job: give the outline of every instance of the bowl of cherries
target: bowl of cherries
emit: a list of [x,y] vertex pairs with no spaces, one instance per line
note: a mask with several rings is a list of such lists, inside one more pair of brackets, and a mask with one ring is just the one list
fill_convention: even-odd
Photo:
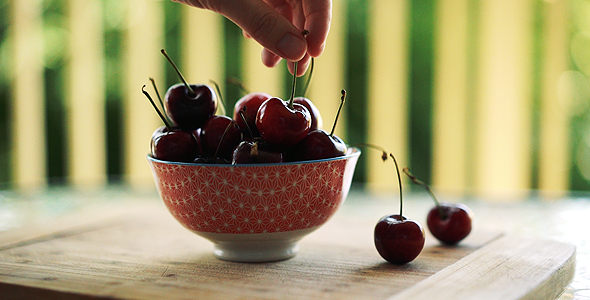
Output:
[[[215,90],[207,85],[191,85],[186,82],[174,64],[162,50],[179,75],[183,83],[171,86],[162,99],[153,83],[160,102],[161,110],[143,86],[142,91],[152,104],[165,125],[155,130],[150,142],[150,152],[147,157],[159,195],[172,216],[184,227],[214,243],[214,256],[223,260],[243,262],[259,262],[283,260],[296,256],[300,239],[317,229],[329,220],[346,199],[360,152],[359,148],[349,147],[337,136],[322,129],[322,120],[317,109],[309,99],[292,95],[288,102],[264,93],[248,93],[236,102],[233,117],[216,114],[218,103]],[[343,90],[341,99],[343,104],[345,95]]]

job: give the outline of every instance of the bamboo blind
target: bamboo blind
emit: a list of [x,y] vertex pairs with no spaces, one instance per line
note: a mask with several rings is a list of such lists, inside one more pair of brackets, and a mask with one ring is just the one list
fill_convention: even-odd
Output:
[[42,54],[42,25],[40,21],[42,12],[42,2],[38,0],[27,0],[23,1],[13,1],[12,6],[14,69],[13,92],[14,95],[12,121],[14,131],[12,135],[13,154],[12,159],[14,180],[20,188],[29,188],[45,184],[46,180],[44,167],[46,162],[45,147],[45,126],[43,118],[33,118],[29,116],[42,116],[44,109],[43,69],[40,63]]
[[[467,189],[501,196],[518,195],[531,188],[533,57],[532,50],[534,0],[485,0],[476,2],[465,0],[442,0],[436,2],[432,155],[432,163],[432,184],[443,191],[462,193]],[[75,187],[100,186],[106,184],[105,124],[104,111],[105,87],[104,73],[102,9],[98,0],[68,1],[70,35],[67,82],[68,179]],[[367,126],[366,141],[383,146],[395,154],[400,164],[406,165],[411,154],[408,144],[408,91],[409,25],[408,14],[411,4],[409,0],[373,0],[368,3],[368,25]],[[42,2],[38,0],[11,1],[10,32],[14,65],[11,121],[13,125],[11,161],[12,179],[16,188],[42,187],[46,184],[45,125],[43,117],[44,102],[41,31]],[[136,187],[154,186],[146,160],[150,136],[160,122],[141,93],[141,86],[148,83],[149,76],[162,83],[165,65],[159,52],[165,38],[163,28],[164,1],[128,0],[124,44],[124,129],[124,181]],[[542,71],[539,152],[539,190],[560,193],[568,189],[568,171],[570,167],[567,112],[558,107],[557,84],[560,76],[568,67],[568,13],[566,0],[543,2]],[[212,79],[224,86],[223,60],[224,54],[222,17],[207,11],[182,7],[182,61],[186,64],[184,75],[192,81],[207,83]],[[333,20],[325,54],[318,59],[309,96],[322,112],[325,124],[332,124],[339,102],[339,91],[344,87],[345,1],[337,0],[333,3]],[[244,83],[253,90],[281,94],[285,87],[279,70],[264,68],[259,61],[261,47],[251,40],[245,40],[243,53]],[[367,160],[367,188],[376,191],[396,189],[394,169],[371,156]],[[345,126],[338,126],[337,134],[346,139]],[[345,114],[339,122],[346,122]]]

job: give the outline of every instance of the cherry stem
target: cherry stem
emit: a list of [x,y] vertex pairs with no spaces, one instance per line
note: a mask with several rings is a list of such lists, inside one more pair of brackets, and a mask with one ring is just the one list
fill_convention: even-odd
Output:
[[[298,65],[298,61],[294,62],[294,68],[293,73],[292,88],[291,95],[288,106],[291,110],[292,109],[295,107],[293,105],[295,96],[296,86],[297,73]],[[305,30],[302,31],[302,35],[305,37],[308,33],[309,35],[309,31],[305,29]]]
[[397,161],[392,153],[389,153],[390,157],[392,158],[396,168],[398,180],[399,189],[400,205],[400,220],[403,220],[403,208],[402,189],[402,184],[401,177]]
[[294,103],[295,92],[296,88],[297,70],[298,66],[298,62],[295,62],[294,64],[294,68],[292,84],[292,88],[291,95],[288,106],[291,109],[295,108],[294,107],[293,103]]
[[359,144],[350,145],[353,147],[360,147],[364,146],[378,150],[382,152],[382,154],[381,159],[385,162],[388,158],[388,151],[387,151],[382,147],[373,144],[367,143],[357,143]]
[[210,81],[214,86],[219,97],[218,98],[221,105],[220,106],[218,102],[218,106],[220,109],[220,114],[225,115],[226,115],[226,111],[225,104],[219,85],[214,80],[210,80]]
[[410,172],[410,168],[406,167],[401,170],[409,177],[412,182],[423,187],[434,201],[438,210],[440,218],[444,220],[444,213],[442,207],[441,207],[439,202],[430,188],[427,184],[420,180]]
[[164,49],[161,49],[161,52],[173,67],[176,72],[183,83],[187,88],[189,92],[189,96],[191,97],[195,97],[196,95],[196,93],[195,92],[187,82],[184,77],[181,73],[179,69],[176,65],[168,55]]
[[221,137],[220,141],[217,146],[216,150],[214,154],[213,161],[213,163],[216,163],[217,161],[217,156],[220,149],[220,147],[227,133],[233,124],[233,120],[232,122],[230,122],[224,131],[224,132]]
[[306,83],[303,90],[303,96],[306,97],[307,97],[308,88],[309,88],[311,81],[314,69],[315,60],[312,56],[311,61],[310,72],[307,79]]
[[167,121],[170,122],[170,121],[166,112],[165,106],[163,102],[162,98],[160,94],[154,79],[150,77],[149,80],[150,80],[158,98],[160,106],[163,112],[164,113],[162,113]]
[[257,156],[259,155],[258,146],[259,148],[259,143],[258,141],[254,141],[250,149],[250,155],[253,156]]
[[246,119],[246,117],[244,113],[246,111],[246,107],[244,106],[242,110],[239,111],[239,114],[247,129],[253,141],[254,139],[255,141],[255,137]]
[[333,136],[340,113],[344,103],[345,102],[346,92],[343,88],[341,91],[341,99],[339,107],[335,118],[333,126],[330,133],[330,136]]
[[164,106],[163,101],[158,90],[154,79],[150,77],[149,79],[151,82],[154,89],[159,100],[159,102],[162,108],[164,109]]
[[142,89],[142,93],[147,97],[154,108],[165,125],[169,131],[171,130],[171,126],[158,108],[152,98],[146,90],[145,92],[145,89],[146,85],[143,85]]
[[249,94],[250,92],[248,88],[246,88],[240,80],[234,77],[228,77],[226,80],[227,83],[237,86],[244,94]]

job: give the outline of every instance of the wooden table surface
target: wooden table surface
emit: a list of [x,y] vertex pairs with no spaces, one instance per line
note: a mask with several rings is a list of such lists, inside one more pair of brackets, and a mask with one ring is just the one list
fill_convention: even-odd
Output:
[[[480,201],[466,202],[476,215],[474,231],[459,247],[442,247],[429,235],[423,252],[415,261],[404,266],[393,266],[382,260],[372,245],[372,229],[377,220],[383,215],[397,212],[397,196],[370,195],[354,190],[341,209],[326,225],[302,240],[301,249],[296,257],[287,261],[261,264],[245,264],[220,261],[212,256],[212,244],[181,227],[167,212],[155,193],[140,193],[114,188],[98,192],[77,192],[69,190],[51,190],[31,195],[0,192],[0,299],[56,298],[89,299],[103,298],[146,299],[228,298],[289,299],[429,299],[435,294],[439,300],[447,297],[470,299],[475,291],[479,298],[513,299],[533,295],[563,299],[590,299],[588,271],[590,199],[582,197],[550,202],[532,198],[511,204],[491,204]],[[432,203],[424,194],[411,194],[405,197],[405,214],[425,224],[425,216]],[[553,265],[563,266],[554,270]]]

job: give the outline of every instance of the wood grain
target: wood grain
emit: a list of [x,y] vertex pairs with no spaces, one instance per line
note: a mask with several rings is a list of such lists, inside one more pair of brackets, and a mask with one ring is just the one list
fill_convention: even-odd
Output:
[[[506,257],[509,263],[515,254],[517,261],[524,260],[527,253],[538,250],[541,244],[546,246],[545,251],[529,259],[536,263],[521,267],[518,273],[508,273],[531,284],[512,288],[511,280],[498,281],[497,285],[508,284],[501,289],[530,291],[547,281],[567,252],[554,253],[554,249],[563,250],[562,243],[544,243],[534,240],[525,243],[488,232],[475,232],[458,247],[439,246],[430,235],[424,250],[416,260],[404,266],[395,266],[387,263],[377,254],[372,243],[373,220],[342,214],[336,216],[323,227],[301,241],[301,250],[295,258],[281,262],[250,264],[226,262],[216,259],[212,253],[212,244],[183,228],[170,216],[161,203],[134,203],[118,210],[107,208],[95,211],[94,217],[69,219],[54,232],[28,239],[13,240],[0,249],[0,293],[9,298],[54,297],[90,299],[95,298],[142,299],[385,299],[406,290],[410,292],[418,287],[426,285],[434,278],[436,287],[445,289],[451,276],[457,276],[469,286],[470,279],[494,277],[491,266],[485,263],[489,257]],[[562,291],[572,277],[562,276],[564,281],[556,284],[555,292]],[[564,272],[568,274],[570,265],[566,264]],[[498,269],[497,273],[505,275],[504,269]],[[419,296],[405,299],[421,299]],[[477,286],[485,289],[486,284]]]
[[[551,241],[528,239],[512,236],[505,236],[474,252],[463,259],[431,277],[389,299],[430,299],[434,297],[441,299],[472,299],[475,294],[482,299],[553,299],[558,297],[573,278],[575,267],[575,246]],[[550,266],[560,266],[558,269]]]

